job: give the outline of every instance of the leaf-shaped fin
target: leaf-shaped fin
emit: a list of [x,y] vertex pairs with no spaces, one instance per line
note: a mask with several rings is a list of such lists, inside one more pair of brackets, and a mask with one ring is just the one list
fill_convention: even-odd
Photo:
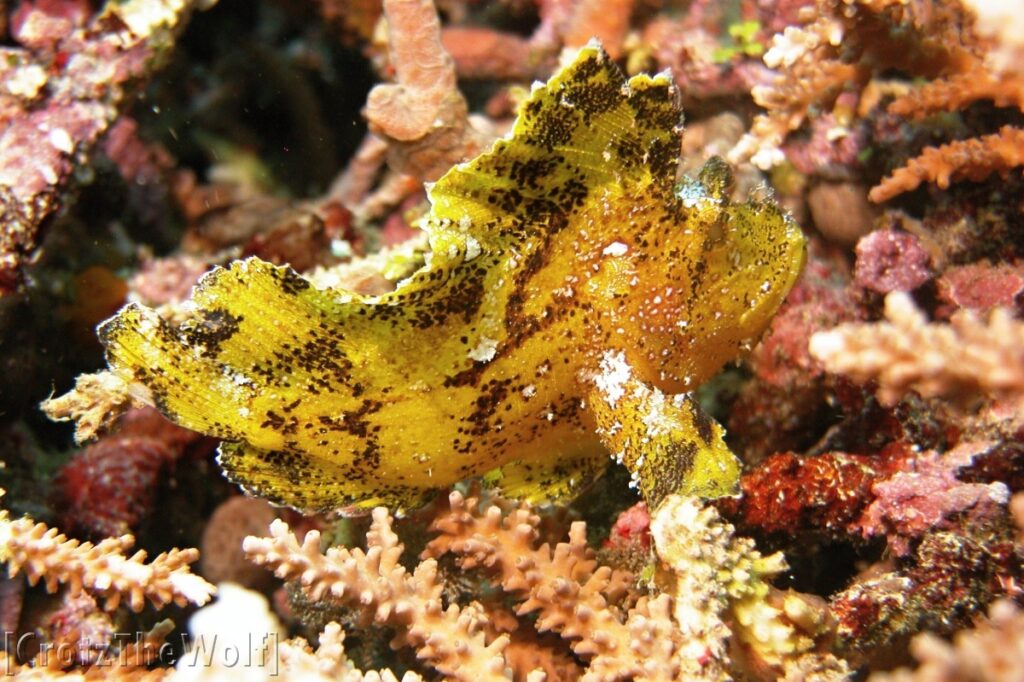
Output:
[[428,192],[434,208],[426,229],[436,234],[467,229],[474,238],[486,243],[524,243],[538,230],[560,230],[597,187],[615,186],[625,194],[633,187],[647,187],[652,183],[667,195],[675,183],[682,116],[675,87],[668,74],[634,76],[627,81],[600,46],[592,44],[580,49],[574,61],[533,92],[521,109],[510,136],[497,141],[490,151],[449,171]]
[[261,450],[245,443],[225,442],[220,447],[218,461],[228,478],[242,486],[248,493],[264,498],[276,504],[317,512],[341,511],[351,513],[367,510],[378,505],[389,505],[394,513],[419,506],[425,501],[428,489],[392,484],[386,487],[364,487],[365,492],[357,493],[345,467],[334,461],[303,452]]
[[724,432],[720,425],[703,413],[690,394],[669,396],[636,380],[622,353],[607,352],[602,360],[600,373],[591,378],[592,391],[589,403],[602,441],[615,458],[627,467],[651,509],[655,509],[667,495],[677,494],[714,498],[738,494],[740,464],[723,440]]

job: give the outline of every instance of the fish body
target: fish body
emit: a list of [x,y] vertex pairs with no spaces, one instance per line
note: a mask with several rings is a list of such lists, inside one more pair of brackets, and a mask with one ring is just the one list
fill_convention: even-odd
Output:
[[700,181],[676,184],[681,114],[669,75],[624,78],[598,45],[590,45],[525,102],[510,136],[497,141],[490,151],[449,171],[428,192],[432,208],[424,223],[431,250],[426,265],[391,292],[376,297],[317,287],[291,270],[251,258],[208,273],[192,293],[193,317],[177,327],[143,306],[129,305],[99,328],[110,366],[139,396],[185,427],[223,439],[220,461],[228,476],[258,496],[306,510],[355,510],[386,504],[398,509],[416,506],[431,491],[483,473],[510,495],[538,499],[570,494],[602,472],[611,454],[629,467],[645,495],[654,502],[670,491],[716,496],[734,491],[739,465],[723,443],[721,427],[702,414],[688,393],[756,341],[800,272],[804,246],[799,229],[771,202],[730,203],[728,171],[720,161],[708,163]]

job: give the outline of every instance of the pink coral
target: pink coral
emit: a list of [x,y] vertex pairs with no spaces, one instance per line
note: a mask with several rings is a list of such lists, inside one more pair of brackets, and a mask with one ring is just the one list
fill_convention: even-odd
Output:
[[908,553],[910,549],[908,538],[916,537],[936,526],[948,516],[981,505],[1005,505],[1009,498],[1009,490],[1004,483],[965,483],[957,478],[957,471],[972,464],[975,457],[989,450],[993,444],[985,442],[970,442],[959,445],[947,453],[939,454],[932,451],[921,453],[914,459],[912,467],[873,484],[870,491],[876,498],[866,509],[857,524],[864,536],[884,534],[889,537],[890,546],[899,556]]
[[649,548],[651,540],[650,531],[651,518],[646,503],[641,501],[628,508],[619,514],[614,523],[605,542],[606,547],[628,547],[632,545],[637,545],[645,550]]
[[920,244],[916,237],[908,233],[887,229],[876,231],[866,236],[859,241],[856,248],[857,259],[855,273],[855,280],[858,285],[880,293],[888,293],[894,291],[912,291],[931,279],[933,273],[929,266],[930,256]]
[[1024,288],[1024,263],[1019,262],[996,264],[982,261],[967,265],[949,267],[938,280],[938,292],[941,299],[952,306],[980,311],[985,311],[998,306],[1014,308]]

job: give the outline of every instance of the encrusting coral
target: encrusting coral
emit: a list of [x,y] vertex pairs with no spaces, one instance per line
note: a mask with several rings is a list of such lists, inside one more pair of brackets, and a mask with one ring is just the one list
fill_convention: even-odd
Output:
[[0,296],[14,291],[23,279],[21,270],[37,246],[44,223],[61,208],[61,195],[74,180],[74,173],[131,99],[132,85],[155,70],[168,53],[176,32],[183,26],[200,0],[164,0],[119,2],[112,0],[92,17],[86,2],[75,11],[74,3],[22,3],[23,16],[13,35],[21,47],[3,47],[3,87],[0,93],[0,196],[3,206],[0,216]]
[[859,382],[878,381],[877,395],[883,404],[893,405],[912,389],[925,397],[941,396],[963,403],[987,394],[1020,406],[1024,393],[1024,326],[1008,309],[993,309],[986,321],[970,311],[961,311],[953,315],[949,324],[931,324],[909,296],[902,292],[892,292],[885,299],[886,322],[842,325],[832,330],[815,333],[810,342],[810,352],[832,372],[844,374]]
[[0,510],[0,563],[6,563],[11,576],[23,571],[32,585],[42,581],[49,592],[54,592],[60,584],[67,585],[73,594],[84,590],[104,600],[104,609],[115,610],[124,599],[133,611],[141,611],[147,599],[158,608],[173,603],[180,605],[206,603],[215,591],[213,586],[190,572],[189,565],[199,557],[196,549],[174,550],[159,555],[147,564],[145,551],[139,550],[130,556],[126,554],[136,542],[131,535],[105,539],[96,544],[70,539],[57,531],[26,517],[12,520],[7,510]]
[[110,366],[137,399],[156,405],[176,423],[225,439],[219,461],[231,479],[272,501],[306,509],[368,508],[384,501],[399,509],[416,506],[430,490],[501,468],[490,477],[508,494],[539,499],[575,491],[605,469],[609,452],[631,469],[650,503],[673,491],[715,496],[733,491],[738,469],[717,425],[701,412],[689,392],[756,341],[800,272],[804,257],[802,232],[769,201],[729,202],[730,176],[723,161],[711,160],[697,180],[676,186],[679,111],[672,82],[666,75],[625,78],[599,47],[591,44],[525,102],[510,138],[497,141],[491,151],[450,171],[429,190],[433,207],[424,224],[432,250],[426,266],[380,297],[316,287],[293,271],[250,258],[206,275],[191,297],[192,317],[176,327],[149,309],[131,304],[99,328]]

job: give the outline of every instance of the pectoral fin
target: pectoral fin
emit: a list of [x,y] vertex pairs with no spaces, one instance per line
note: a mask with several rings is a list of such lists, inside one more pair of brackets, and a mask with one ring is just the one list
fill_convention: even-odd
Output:
[[704,413],[690,394],[668,395],[638,380],[628,366],[623,353],[607,352],[602,360],[600,370],[588,382],[591,387],[588,410],[595,420],[597,433],[610,453],[629,470],[649,506],[653,509],[669,494],[692,495],[708,499],[738,494],[740,463],[725,443],[723,428]]

